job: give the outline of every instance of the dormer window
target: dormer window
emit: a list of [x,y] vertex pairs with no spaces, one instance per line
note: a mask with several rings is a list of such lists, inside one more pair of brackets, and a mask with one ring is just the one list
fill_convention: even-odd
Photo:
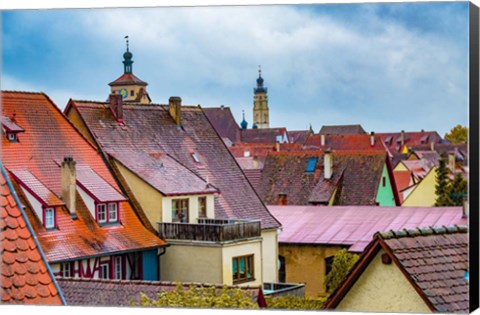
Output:
[[18,141],[17,134],[15,133],[7,133],[7,138],[9,142],[16,142]]
[[118,220],[118,210],[117,203],[109,203],[108,206],[108,218],[109,222],[117,222]]
[[52,229],[56,227],[56,212],[54,207],[49,207],[44,209],[44,218],[43,223],[44,221],[44,227],[47,229]]
[[97,222],[100,224],[114,223],[118,222],[118,203],[114,202],[112,203],[103,203],[97,204],[97,215],[96,213]]
[[11,142],[18,142],[18,133],[21,132],[25,132],[25,130],[17,124],[15,119],[15,115],[11,118],[2,115],[1,117],[2,129],[5,134],[8,141]]
[[106,204],[98,204],[97,207],[97,222],[100,223],[106,223],[107,221]]

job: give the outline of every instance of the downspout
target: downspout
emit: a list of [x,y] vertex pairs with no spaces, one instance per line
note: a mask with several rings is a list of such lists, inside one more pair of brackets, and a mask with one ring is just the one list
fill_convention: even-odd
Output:
[[14,199],[17,204],[20,211],[28,229],[37,247],[41,257],[44,262],[45,262],[48,273],[52,279],[53,282],[58,292],[60,298],[64,306],[68,304],[67,303],[62,291],[56,279],[45,255],[34,231],[29,221],[25,212],[24,211],[23,206],[19,199],[7,173],[3,163],[0,163],[1,171],[4,177]]

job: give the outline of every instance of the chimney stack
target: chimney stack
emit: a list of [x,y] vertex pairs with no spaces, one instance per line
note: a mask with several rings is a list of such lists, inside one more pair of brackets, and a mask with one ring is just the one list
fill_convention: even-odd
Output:
[[117,121],[118,122],[123,122],[123,100],[122,95],[118,94],[110,94],[109,97],[110,109],[112,113]]
[[321,134],[321,146],[325,146],[325,135],[323,134]]
[[448,156],[448,166],[452,173],[455,174],[455,162],[456,158],[455,157],[455,153],[449,153]]
[[76,218],[76,163],[71,156],[65,156],[63,161],[61,164],[61,186],[62,198],[67,208],[70,212],[72,218]]
[[372,131],[370,134],[370,145],[373,147],[375,144],[375,140],[374,135],[376,134]]
[[181,103],[182,101],[180,97],[173,96],[169,98],[169,112],[171,116],[174,120],[177,125],[177,126],[181,126]]
[[279,152],[280,150],[280,143],[278,142],[276,142],[275,147],[276,152]]
[[288,203],[287,194],[281,193],[279,195],[278,193],[277,204],[278,205],[282,205],[280,206],[288,205]]
[[400,141],[401,141],[401,145],[402,149],[405,143],[405,137],[404,132],[405,134],[404,130],[401,130]]
[[330,179],[332,176],[332,171],[333,165],[332,158],[332,154],[330,149],[328,149],[324,151],[324,178],[326,179]]
[[430,147],[431,151],[435,151],[435,142],[433,141],[430,142]]
[[253,168],[258,169],[259,165],[258,156],[253,156],[253,162],[252,160],[253,166]]

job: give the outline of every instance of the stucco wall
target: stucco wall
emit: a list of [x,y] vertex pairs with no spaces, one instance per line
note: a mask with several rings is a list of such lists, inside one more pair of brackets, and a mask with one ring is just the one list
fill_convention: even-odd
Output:
[[263,239],[262,244],[262,258],[263,278],[263,282],[278,282],[278,236],[276,230],[264,230],[261,234]]
[[[376,202],[378,202],[380,206],[395,206],[395,202],[391,182],[388,173],[386,165],[384,165],[381,178],[380,177],[380,181],[376,199]],[[383,186],[383,178],[385,178],[385,186]]]
[[326,267],[325,262],[325,258],[335,255],[342,248],[338,246],[304,245],[293,245],[279,244],[279,254],[285,257],[286,281],[288,283],[305,283],[305,294],[309,296],[314,297],[326,295],[324,287],[325,273]]
[[[137,97],[140,90],[142,87],[146,92],[146,87],[143,87],[139,85],[124,85],[120,86],[117,86],[111,87],[111,92],[114,94],[118,94],[121,92],[118,92],[124,88],[128,91],[128,95],[124,101],[134,101]],[[147,97],[143,96],[140,101],[139,103],[142,104],[148,104],[149,102]],[[134,91],[134,95],[132,96],[130,95],[132,89]]]
[[225,244],[223,247],[223,253],[222,258],[223,264],[222,268],[223,272],[223,284],[233,285],[232,259],[234,257],[254,254],[254,281],[246,282],[238,285],[260,285],[264,282],[263,278],[262,257],[262,241],[260,238],[254,240],[244,241],[239,243],[235,243]]
[[399,312],[430,313],[430,310],[413,287],[395,264],[386,265],[381,262],[381,255],[385,252],[381,250],[365,270],[337,307],[336,310],[343,311],[384,312]]
[[402,206],[423,206],[430,207],[434,205],[436,200],[435,188],[436,182],[436,167],[433,167],[425,177],[421,180],[407,197],[402,204]]
[[81,134],[87,138],[90,143],[96,146],[95,142],[90,133],[86,127],[83,121],[80,117],[77,111],[74,107],[71,107],[68,113],[67,117],[70,122],[79,130]]

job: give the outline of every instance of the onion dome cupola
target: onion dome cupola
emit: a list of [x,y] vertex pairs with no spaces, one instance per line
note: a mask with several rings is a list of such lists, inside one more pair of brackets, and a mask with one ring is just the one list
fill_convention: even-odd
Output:
[[126,51],[123,55],[124,59],[123,63],[124,65],[124,73],[127,74],[127,73],[130,74],[132,73],[132,67],[133,61],[132,59],[133,55],[129,50],[129,45],[128,36],[126,36]]
[[243,119],[241,123],[241,128],[242,130],[246,130],[248,126],[248,122],[245,119],[245,115],[244,111],[242,111],[243,115]]
[[259,75],[256,81],[257,83],[257,87],[253,89],[255,94],[262,93],[267,93],[267,88],[265,88],[263,84],[264,84],[264,80],[261,75],[261,69],[259,65],[259,71],[258,69]]

